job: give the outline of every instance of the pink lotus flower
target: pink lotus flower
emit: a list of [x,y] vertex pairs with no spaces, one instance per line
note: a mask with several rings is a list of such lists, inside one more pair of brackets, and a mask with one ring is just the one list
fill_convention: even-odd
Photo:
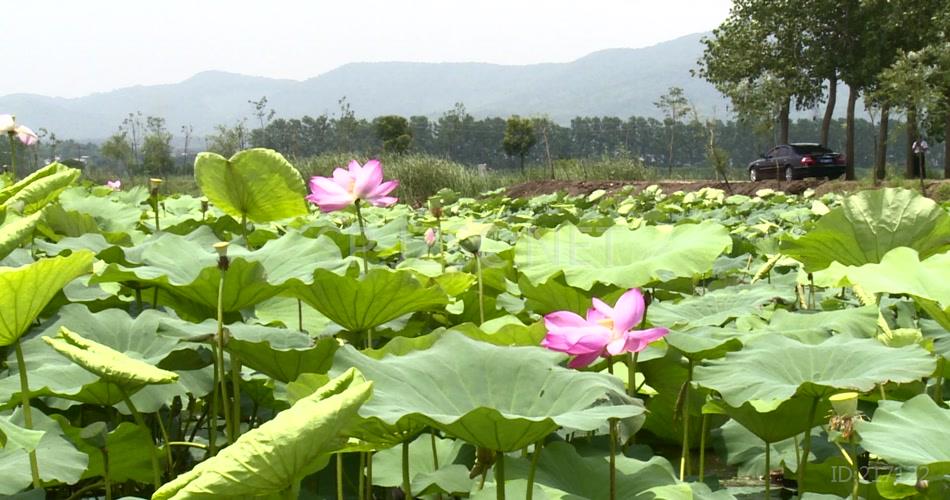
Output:
[[17,125],[14,115],[4,114],[0,116],[0,134],[7,134],[16,135],[19,140],[26,146],[33,146],[38,140],[38,136],[30,128],[23,125]]
[[119,191],[121,188],[121,180],[117,179],[115,180],[110,180],[105,183],[106,186],[114,191]]
[[424,234],[424,238],[427,246],[431,247],[435,245],[436,241],[436,234],[433,228],[428,228]]
[[396,203],[397,198],[388,196],[400,183],[396,180],[383,182],[383,172],[381,163],[377,160],[371,160],[362,166],[355,159],[348,164],[348,171],[337,167],[332,174],[332,178],[316,176],[310,178],[310,186],[311,194],[305,198],[316,205],[324,212],[329,212],[343,209],[355,203],[359,200],[364,200],[378,207],[387,207]]
[[587,311],[586,319],[570,311],[558,311],[544,316],[545,324],[548,331],[541,345],[549,349],[576,356],[568,365],[573,368],[586,367],[602,355],[617,355],[628,352],[639,352],[645,349],[649,343],[668,334],[668,328],[658,327],[642,330],[632,330],[642,321],[645,311],[645,305],[643,296],[639,289],[631,289],[621,296],[613,308],[597,298],[593,298],[593,307]]

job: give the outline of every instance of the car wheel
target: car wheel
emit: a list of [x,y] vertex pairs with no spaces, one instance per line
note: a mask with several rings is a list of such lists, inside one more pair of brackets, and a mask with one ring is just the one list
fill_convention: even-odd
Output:
[[759,180],[758,177],[758,172],[756,168],[751,168],[749,171],[749,180],[752,182],[756,182]]
[[793,181],[794,179],[794,172],[792,168],[793,167],[786,167],[785,172],[785,180],[789,182]]

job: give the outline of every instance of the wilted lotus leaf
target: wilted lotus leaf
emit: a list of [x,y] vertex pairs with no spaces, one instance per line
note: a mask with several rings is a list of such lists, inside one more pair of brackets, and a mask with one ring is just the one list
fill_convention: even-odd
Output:
[[87,339],[64,327],[60,327],[60,337],[43,337],[43,340],[61,354],[91,372],[108,381],[127,389],[137,388],[145,385],[170,383],[178,380],[178,373],[163,370],[144,362],[130,357],[109,347]]

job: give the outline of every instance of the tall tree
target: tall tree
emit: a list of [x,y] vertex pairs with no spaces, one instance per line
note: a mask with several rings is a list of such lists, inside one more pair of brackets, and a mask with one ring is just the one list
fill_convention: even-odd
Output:
[[100,154],[105,158],[111,160],[127,171],[132,161],[132,148],[130,142],[127,137],[127,132],[121,130],[108,138],[100,147]]
[[405,117],[393,115],[378,117],[373,121],[377,137],[382,141],[384,151],[400,154],[407,152],[412,144],[413,137],[409,122]]
[[144,138],[142,149],[142,165],[145,173],[153,177],[163,177],[175,166],[170,143],[172,136],[165,127],[165,119],[158,117],[148,116],[147,121],[147,134]]
[[685,96],[682,88],[676,87],[672,87],[654,103],[657,108],[664,112],[666,125],[668,130],[668,143],[669,145],[667,157],[668,171],[668,176],[672,176],[675,136],[676,126],[682,117],[689,108],[689,102]]
[[520,158],[520,170],[523,177],[525,174],[525,158],[532,148],[537,142],[537,138],[535,134],[533,122],[529,118],[524,118],[514,115],[507,120],[503,141],[503,149],[507,155],[511,157],[516,156]]

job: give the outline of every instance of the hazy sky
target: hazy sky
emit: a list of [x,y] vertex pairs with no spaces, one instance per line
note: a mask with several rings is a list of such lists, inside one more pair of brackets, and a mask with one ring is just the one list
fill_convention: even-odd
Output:
[[174,83],[209,69],[280,78],[307,79],[351,61],[472,61],[511,64],[570,61],[596,50],[618,47],[643,47],[691,33],[711,30],[727,16],[731,0],[375,0],[309,1],[277,0],[178,0],[142,1],[96,0],[74,1],[33,0],[28,2],[1,1],[0,30],[6,42],[0,65],[0,95],[22,92],[71,97],[138,84]]

